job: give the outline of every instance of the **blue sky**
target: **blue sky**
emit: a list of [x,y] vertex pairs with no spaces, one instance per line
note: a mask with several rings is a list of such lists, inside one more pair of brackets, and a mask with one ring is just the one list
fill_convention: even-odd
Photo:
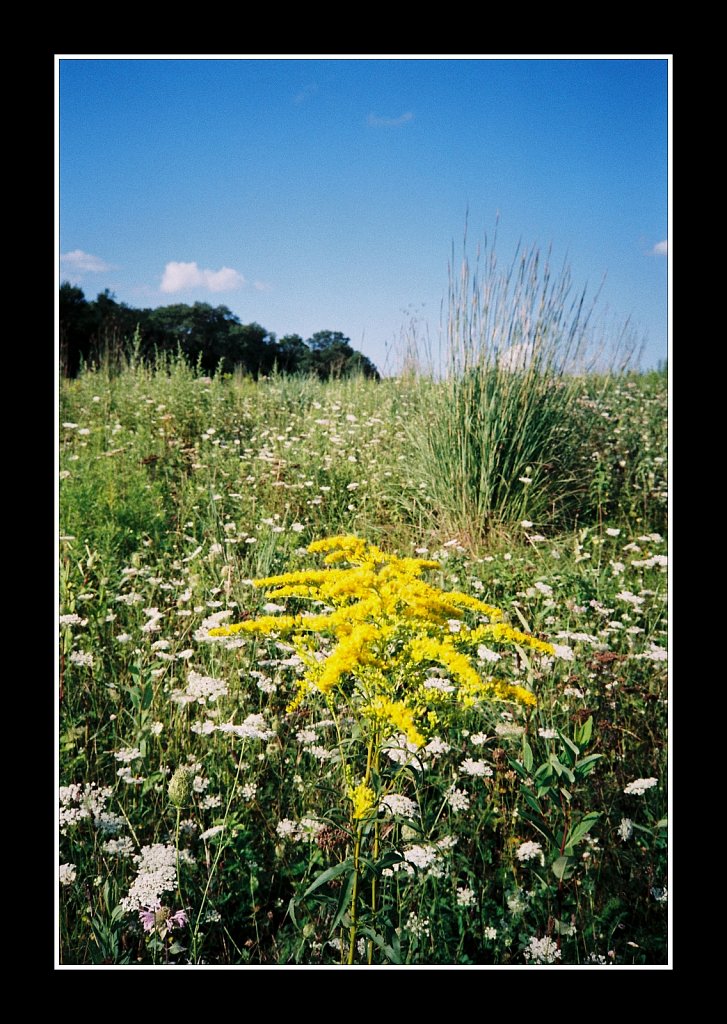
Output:
[[569,263],[574,285],[594,295],[606,275],[597,307],[614,327],[630,317],[638,336],[647,339],[641,366],[655,366],[668,352],[669,64],[667,57],[457,58],[434,57],[310,58],[95,58],[69,55],[58,59],[59,164],[58,168],[60,279],[78,284],[90,300],[107,287],[121,301],[140,308],[199,301],[228,306],[245,323],[258,322],[278,336],[340,330],[384,371],[396,371],[402,336],[412,319],[436,341],[448,288],[448,261],[462,252],[466,219],[470,256],[498,221],[496,250],[501,263],[511,260],[518,242],[553,252],[553,263]]

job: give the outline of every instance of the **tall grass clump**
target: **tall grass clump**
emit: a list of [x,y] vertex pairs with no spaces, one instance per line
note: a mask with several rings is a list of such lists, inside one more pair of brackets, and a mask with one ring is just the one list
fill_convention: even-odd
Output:
[[506,271],[499,268],[495,247],[486,240],[472,267],[465,250],[458,275],[450,264],[445,358],[422,375],[420,410],[411,430],[414,464],[425,486],[424,504],[435,527],[475,543],[524,519],[563,525],[583,513],[589,487],[588,439],[596,419],[589,403],[583,401],[583,378],[598,366],[613,369],[629,344],[627,328],[610,354],[594,344],[593,316],[595,301],[586,304],[586,290],[575,292],[568,264],[554,272],[549,251],[544,257],[537,247],[518,251]]

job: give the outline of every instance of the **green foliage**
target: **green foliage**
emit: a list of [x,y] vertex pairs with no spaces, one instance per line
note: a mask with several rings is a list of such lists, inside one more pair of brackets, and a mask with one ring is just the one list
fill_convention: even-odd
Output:
[[[435,529],[452,532],[476,546],[503,529],[510,530],[522,519],[563,529],[593,517],[594,498],[598,514],[604,515],[605,474],[589,495],[595,437],[602,435],[598,406],[585,391],[585,371],[606,361],[610,371],[619,374],[630,357],[628,334],[622,332],[611,349],[594,351],[592,327],[593,302],[588,308],[585,293],[574,293],[567,264],[557,274],[537,248],[518,253],[505,271],[499,268],[495,248],[486,244],[472,268],[465,254],[458,277],[450,272],[447,347],[443,364],[429,368],[434,380],[421,377],[422,392],[417,413],[410,427],[415,471],[422,486],[421,508]],[[411,339],[412,357],[421,363],[416,337]]]
[[[341,808],[341,747],[327,707],[287,710],[300,678],[286,637],[207,639],[211,626],[263,615],[266,599],[248,580],[303,568],[306,544],[322,536],[352,532],[391,551],[439,561],[433,581],[503,608],[513,626],[570,648],[571,661],[522,651],[517,678],[538,696],[537,709],[468,708],[450,716],[441,746],[418,767],[382,755],[371,786],[412,801],[367,820],[360,853],[356,963],[431,965],[521,965],[532,961],[534,948],[564,964],[664,965],[668,958],[668,836],[666,527],[661,488],[665,473],[666,380],[658,375],[582,379],[583,410],[598,423],[598,444],[580,450],[584,466],[600,451],[603,483],[583,497],[577,527],[562,528],[548,514],[534,526],[503,529],[478,545],[425,515],[407,427],[443,381],[291,378],[207,375],[172,354],[121,368],[87,368],[61,383],[59,443],[60,485],[59,774],[67,813],[60,838],[61,884],[58,921],[62,964],[329,965],[348,958],[355,833]],[[134,857],[157,843],[179,857],[176,885],[162,894],[163,908],[187,912],[188,922],[164,935],[144,931],[137,911],[122,907],[138,874]],[[182,766],[193,772],[192,794],[180,812],[168,801],[170,775]],[[217,729],[253,724],[261,714],[265,738]],[[360,738],[342,732],[344,756],[353,755]],[[617,464],[628,450],[627,477],[618,487]],[[626,792],[633,780],[647,780],[643,793]]]
[[149,364],[158,363],[160,356],[181,356],[190,366],[208,374],[242,371],[256,379],[274,373],[314,375],[322,380],[359,375],[379,379],[378,370],[368,358],[351,347],[350,342],[341,332],[321,331],[305,342],[297,335],[288,335],[280,340],[256,322],[244,325],[227,306],[213,307],[207,303],[179,304],[140,310],[118,303],[108,290],[98,295],[95,301],[87,302],[81,289],[64,281],[60,290],[59,306],[61,371],[65,376],[76,377],[82,365],[104,365],[117,373],[128,360],[142,360]]

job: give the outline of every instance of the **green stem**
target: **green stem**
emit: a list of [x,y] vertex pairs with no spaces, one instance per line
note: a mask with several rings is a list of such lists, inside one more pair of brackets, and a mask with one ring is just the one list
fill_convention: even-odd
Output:
[[351,923],[349,931],[349,941],[348,964],[352,966],[354,958],[357,929],[357,904],[359,873],[359,862],[362,831],[362,824],[357,825],[356,839],[354,849],[354,876],[352,892],[350,918],[351,916]]
[[[353,868],[354,875],[352,891],[349,938],[348,965],[353,964],[355,949],[358,919],[357,910],[357,904],[360,872],[359,870],[361,843],[363,831],[363,823],[359,821],[356,828],[356,837],[354,849]],[[377,740],[378,730],[374,729],[370,735],[367,753],[367,762],[363,785],[369,786],[374,765],[378,766],[378,745]],[[369,958],[371,955],[371,950],[369,950]]]
[[[371,884],[371,902],[372,924],[375,924],[377,911],[377,898],[378,898],[376,870],[374,866],[374,872]],[[374,864],[378,861],[380,848],[380,825],[377,817],[374,824],[374,831],[372,857]],[[375,738],[373,748],[374,752],[373,757],[373,764],[374,770],[378,775],[380,750],[378,730],[376,730]],[[370,966],[373,960],[373,940],[369,940],[368,947],[368,954],[367,959]]]
[[176,810],[175,842],[176,852],[177,893],[179,901],[180,909],[184,909],[184,903],[181,888],[180,855],[179,841],[180,827],[181,807],[178,806]]

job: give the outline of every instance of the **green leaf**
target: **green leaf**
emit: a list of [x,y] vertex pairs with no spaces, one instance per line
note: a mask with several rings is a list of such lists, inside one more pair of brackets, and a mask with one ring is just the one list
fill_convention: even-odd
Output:
[[584,836],[590,832],[591,828],[599,818],[602,812],[589,812],[576,824],[569,831],[566,841],[566,847],[574,847],[582,840]]
[[554,771],[559,778],[565,776],[569,783],[573,784],[575,781],[575,776],[567,766],[561,763],[555,754],[551,754],[549,760]]
[[588,720],[579,727],[575,732],[575,739],[579,747],[582,749],[588,744],[592,736],[593,720],[593,716],[590,716]]
[[574,858],[570,856],[565,855],[557,858],[552,865],[552,870],[557,879],[562,881],[566,880],[572,875],[574,868]]
[[523,739],[523,765],[527,773],[531,772],[533,764],[533,751],[524,736]]
[[349,908],[351,900],[351,893],[355,878],[355,872],[351,871],[346,883],[341,889],[338,903],[338,907],[330,926],[329,935],[333,935],[341,920]]
[[575,767],[576,774],[580,777],[583,778],[590,774],[598,760],[604,756],[601,754],[592,754],[576,762]]
[[361,927],[358,932],[363,936],[371,940],[385,955],[394,964],[402,964],[399,948],[395,949],[393,945],[387,943],[382,935],[376,933],[367,927]]
[[529,775],[528,771],[520,761],[509,757],[508,761],[511,768],[523,779],[527,779]]
[[537,817],[529,814],[527,811],[521,810],[518,817],[527,822],[535,828],[548,842],[552,846],[559,848],[554,835],[540,816]]
[[291,896],[288,906],[288,912],[293,923],[296,928],[298,927],[295,911],[296,898]]
[[527,804],[538,814],[542,813],[540,806],[536,797],[527,789],[523,789],[523,797]]
[[565,758],[569,766],[572,766],[579,757],[580,753],[579,747],[563,733],[559,733],[561,739],[564,746],[564,752]]
[[301,900],[305,898],[321,886],[325,884],[332,879],[337,877],[346,871],[353,869],[353,862],[352,858],[347,858],[346,860],[322,872],[303,894]]
[[146,710],[151,705],[153,698],[153,686],[151,682],[148,682],[144,689],[141,704],[142,710]]
[[372,867],[376,874],[380,874],[382,870],[402,861],[403,859],[401,855],[393,851],[391,851],[386,853],[378,860],[372,863]]

